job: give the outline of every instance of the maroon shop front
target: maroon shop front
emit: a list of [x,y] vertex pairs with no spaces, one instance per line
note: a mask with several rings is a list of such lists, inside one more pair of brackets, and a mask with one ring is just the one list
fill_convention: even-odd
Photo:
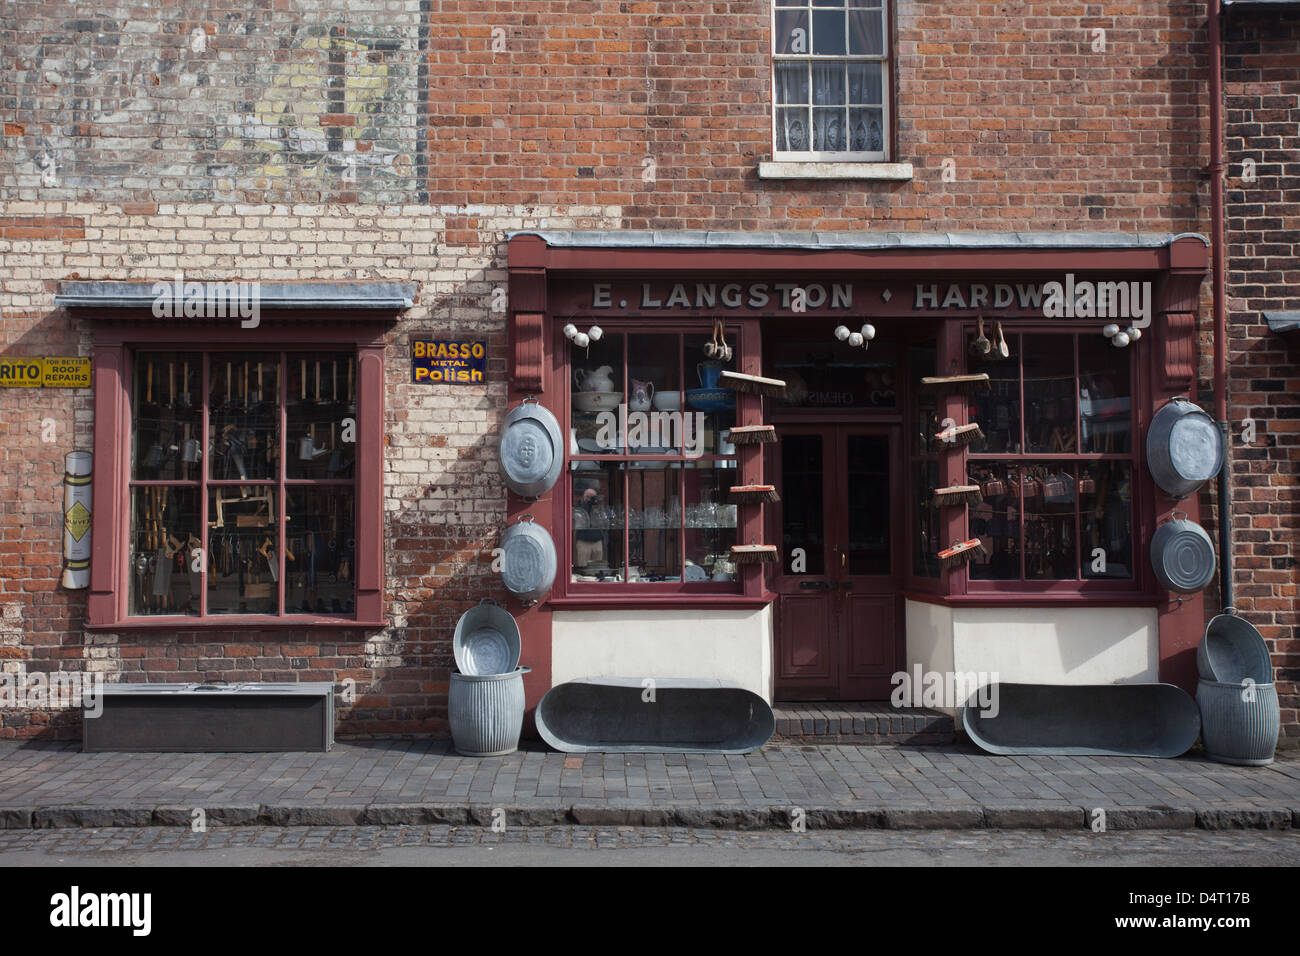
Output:
[[[894,672],[913,667],[996,672],[1002,680],[1057,683],[1163,680],[1191,689],[1205,608],[1199,594],[1177,600],[1154,579],[1145,543],[1175,508],[1197,520],[1197,500],[1172,501],[1155,488],[1146,470],[1142,438],[1156,408],[1194,388],[1196,308],[1209,250],[1200,236],[1032,235],[782,235],[548,232],[515,234],[509,239],[511,404],[532,396],[556,415],[569,448],[564,475],[541,501],[509,496],[509,521],[529,515],[555,538],[560,568],[553,591],[534,606],[519,610],[530,707],[554,683],[585,676],[718,678],[735,681],[773,701],[888,699]],[[725,370],[784,380],[784,395],[766,397],[726,388]],[[929,389],[921,379],[987,373],[988,390]],[[974,560],[943,569],[938,553],[968,538],[982,544]],[[955,506],[935,503],[936,488],[979,485],[977,500]],[[772,563],[737,563],[733,546],[775,545]],[[732,442],[732,427],[771,425],[774,442]],[[736,500],[731,487],[771,484],[777,501]],[[983,436],[966,444],[939,434],[973,422]]]

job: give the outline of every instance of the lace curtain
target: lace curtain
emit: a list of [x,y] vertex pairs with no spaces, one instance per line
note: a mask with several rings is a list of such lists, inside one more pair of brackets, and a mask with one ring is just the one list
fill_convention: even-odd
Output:
[[877,104],[881,103],[881,63],[827,62],[779,63],[776,74],[777,104],[788,104],[778,108],[778,147],[787,151],[852,152],[878,152],[883,149],[882,110]]

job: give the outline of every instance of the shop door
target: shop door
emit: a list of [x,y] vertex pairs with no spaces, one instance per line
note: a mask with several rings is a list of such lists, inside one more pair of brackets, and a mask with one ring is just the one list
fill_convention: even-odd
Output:
[[834,425],[781,427],[774,468],[781,501],[773,509],[783,559],[773,578],[777,594],[775,664],[776,697],[783,700],[885,700],[892,689],[890,677],[899,667],[901,655],[897,546],[902,512],[897,429],[886,426]]

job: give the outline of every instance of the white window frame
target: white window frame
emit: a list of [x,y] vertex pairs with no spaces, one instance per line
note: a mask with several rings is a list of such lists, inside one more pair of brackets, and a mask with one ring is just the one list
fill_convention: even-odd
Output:
[[[882,21],[882,55],[857,54],[831,55],[799,54],[778,54],[776,48],[776,20],[778,5],[783,9],[792,9],[790,5],[782,5],[780,0],[771,0],[770,19],[770,55],[771,139],[773,160],[784,162],[891,163],[892,127],[892,57],[891,0],[880,0]],[[792,62],[878,62],[882,64],[882,151],[802,151],[780,150],[778,146],[778,117],[780,108],[790,105],[778,103],[776,78],[778,64]],[[811,11],[819,9],[808,3],[811,24]],[[839,9],[825,6],[822,10]]]

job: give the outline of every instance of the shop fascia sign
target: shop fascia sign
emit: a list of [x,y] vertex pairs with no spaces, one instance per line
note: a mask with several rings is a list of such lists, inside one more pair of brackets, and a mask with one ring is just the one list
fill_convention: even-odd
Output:
[[[1049,318],[1111,318],[1131,320],[1140,327],[1150,324],[1153,308],[1153,282],[1079,280],[1070,272],[1060,279],[1039,283],[991,282],[918,282],[913,285],[912,310],[925,312],[1005,310],[1037,313]],[[613,282],[596,282],[591,285],[590,310],[601,310],[749,312],[853,312],[854,302],[867,300],[863,286],[850,282],[665,282],[644,282],[617,288]],[[871,285],[886,303],[896,294],[884,284]]]

